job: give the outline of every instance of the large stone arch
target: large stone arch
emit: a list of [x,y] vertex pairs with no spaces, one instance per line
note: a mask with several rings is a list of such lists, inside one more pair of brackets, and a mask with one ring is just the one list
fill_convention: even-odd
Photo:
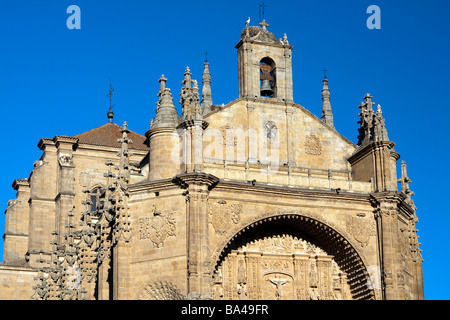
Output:
[[214,284],[214,275],[217,275],[217,267],[224,261],[225,257],[233,251],[238,249],[243,243],[255,240],[259,235],[282,234],[302,235],[302,237],[321,248],[325,250],[328,255],[332,256],[339,267],[345,273],[350,290],[352,299],[375,299],[375,294],[373,288],[369,285],[370,281],[366,265],[362,256],[351,242],[345,236],[329,223],[320,220],[320,218],[310,214],[296,212],[284,212],[268,213],[263,216],[259,216],[241,223],[226,233],[213,253],[211,260],[213,279]]

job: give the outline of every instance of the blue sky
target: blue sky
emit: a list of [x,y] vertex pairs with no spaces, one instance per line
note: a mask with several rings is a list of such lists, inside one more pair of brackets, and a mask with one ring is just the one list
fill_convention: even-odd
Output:
[[[9,199],[15,198],[15,191],[11,188],[12,180],[29,176],[33,163],[41,154],[37,144],[40,138],[58,135],[75,135],[106,123],[108,106],[107,92],[110,78],[115,89],[113,100],[116,124],[127,121],[131,130],[144,134],[154,116],[159,77],[164,74],[177,102],[185,67],[189,66],[194,78],[200,82],[206,50],[210,64],[213,100],[215,104],[229,103],[238,97],[237,59],[235,47],[248,16],[253,26],[259,22],[258,0],[201,1],[75,0],[8,1],[0,0],[0,110],[2,115],[3,149],[0,159],[0,211],[4,213]],[[406,162],[420,222],[417,226],[422,244],[425,292],[426,299],[450,299],[449,209],[446,205],[446,188],[449,180],[449,154],[448,125],[449,118],[450,25],[448,21],[450,2],[445,0],[412,1],[358,0],[266,0],[265,18],[270,25],[269,30],[279,38],[285,33],[293,47],[294,100],[319,117],[321,113],[322,68],[327,67],[336,129],[353,142],[357,142],[358,106],[366,93],[371,93],[375,103],[382,106],[390,139],[397,144],[396,150]],[[69,30],[66,25],[68,5],[78,5],[81,10],[81,30]],[[381,30],[369,30],[365,24],[370,15],[365,12],[370,4],[381,8]],[[4,214],[0,218],[0,234],[4,229]],[[0,239],[0,251],[4,247]]]

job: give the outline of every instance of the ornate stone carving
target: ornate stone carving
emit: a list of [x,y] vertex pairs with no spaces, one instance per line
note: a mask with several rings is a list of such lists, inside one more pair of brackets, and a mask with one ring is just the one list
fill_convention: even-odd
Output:
[[268,140],[272,141],[276,139],[278,133],[278,129],[274,122],[272,121],[267,121],[264,126],[265,133]]
[[299,238],[288,235],[277,235],[272,237],[266,237],[257,241],[250,243],[243,247],[244,251],[245,250],[257,251],[265,253],[277,253],[288,254],[297,253],[320,255],[326,255],[326,253],[320,248],[311,243]]
[[287,277],[280,277],[280,275],[278,274],[276,274],[272,277],[268,277],[267,276],[266,281],[268,281],[275,286],[275,296],[277,300],[280,300],[282,298],[283,294],[283,288],[282,286],[292,281],[292,279]]
[[65,154],[60,154],[58,160],[61,166],[69,166],[73,165],[73,159],[71,155]]
[[138,296],[138,300],[183,300],[184,298],[180,292],[175,285],[166,281],[160,281],[149,284],[142,289]]
[[347,232],[352,235],[353,235],[354,239],[360,243],[362,248],[363,247],[367,246],[371,236],[375,236],[376,234],[375,224],[370,220],[365,218],[365,214],[360,213],[355,216],[349,217],[347,220]]
[[209,211],[210,221],[213,227],[217,234],[221,235],[227,232],[232,225],[233,224],[237,224],[240,220],[240,216],[242,212],[242,205],[237,203],[229,204],[223,200],[218,201],[210,203],[209,206]]
[[337,297],[344,299],[349,295],[350,289],[342,271],[334,261],[332,256],[328,255],[322,248],[319,248],[314,244],[289,234],[257,238],[253,241],[247,242],[235,250],[231,251],[216,268],[216,275],[212,278],[213,299],[238,299],[277,300],[310,299],[312,290],[315,289],[317,294],[323,299],[333,299]]
[[151,240],[155,248],[160,248],[164,246],[164,242],[167,237],[176,235],[176,220],[174,216],[176,212],[172,212],[166,215],[164,215],[154,207],[152,211],[152,217],[147,217],[139,218],[139,226],[140,240],[144,240],[149,239]]
[[306,136],[305,147],[305,153],[312,155],[321,155],[322,151],[322,146],[319,138],[314,135],[311,134],[311,135]]

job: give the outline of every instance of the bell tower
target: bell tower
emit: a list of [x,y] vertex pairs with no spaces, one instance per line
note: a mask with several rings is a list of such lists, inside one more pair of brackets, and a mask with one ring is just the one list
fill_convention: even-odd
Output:
[[239,98],[255,99],[262,98],[271,98],[281,102],[293,102],[292,61],[292,47],[289,43],[285,33],[283,39],[277,39],[274,34],[267,30],[268,25],[264,19],[258,26],[246,26],[241,33],[241,40],[236,46],[238,53]]

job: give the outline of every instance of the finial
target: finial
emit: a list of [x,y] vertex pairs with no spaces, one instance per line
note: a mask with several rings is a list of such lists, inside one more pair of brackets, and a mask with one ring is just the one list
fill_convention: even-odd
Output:
[[204,52],[205,56],[205,62],[208,62],[208,52],[206,51]]
[[325,68],[323,69],[324,75],[324,79],[327,79],[327,71],[329,71]]
[[184,87],[187,88],[191,88],[191,75],[192,75],[188,66],[187,65],[184,75],[184,80],[180,83],[184,84]]
[[327,124],[332,127],[334,127],[334,122],[333,117],[330,100],[330,91],[328,87],[328,80],[326,76],[326,69],[324,69],[324,75],[325,77],[323,81],[322,98],[323,103],[322,110],[322,121],[323,121]]
[[109,96],[110,103],[109,110],[107,114],[107,116],[109,120],[109,122],[112,122],[114,115],[113,111],[112,110],[113,105],[112,104],[112,94],[114,90],[111,85],[111,79],[110,77],[109,90],[107,96],[108,98]]
[[381,106],[379,103],[377,106],[377,114],[381,115],[382,113]]
[[371,99],[374,97],[372,96],[368,93],[367,92],[364,98],[365,101],[366,99],[366,103],[371,103],[372,105],[375,103],[372,103]]
[[164,93],[165,89],[165,84],[167,81],[168,80],[164,77],[163,73],[161,77],[158,81],[160,82],[160,93],[159,91],[158,96],[162,95]]

